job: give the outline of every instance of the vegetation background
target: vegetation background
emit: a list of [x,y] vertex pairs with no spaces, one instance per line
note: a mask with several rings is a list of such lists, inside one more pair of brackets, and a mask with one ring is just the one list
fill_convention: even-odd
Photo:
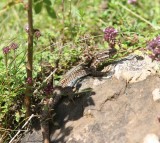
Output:
[[[118,37],[119,41],[115,48],[119,49],[123,48],[123,54],[119,52],[114,58],[122,57],[137,49],[141,50],[145,50],[147,42],[156,37],[160,32],[160,0],[138,0],[134,3],[130,3],[126,0],[33,0],[33,25],[34,29],[39,29],[41,37],[34,37],[33,71],[33,78],[34,80],[41,71],[41,62],[46,61],[54,67],[56,60],[59,60],[59,66],[58,70],[54,76],[55,82],[57,84],[62,75],[69,69],[83,59],[85,49],[96,51],[108,48],[108,44],[103,40],[103,30],[107,27],[114,27],[118,32]],[[15,130],[26,121],[25,114],[26,110],[25,110],[23,102],[26,85],[25,87],[26,79],[26,58],[28,34],[26,32],[26,26],[28,22],[26,6],[27,1],[15,0],[1,0],[0,5],[0,61],[0,134],[0,138],[10,138],[15,134]],[[14,42],[19,45],[16,50],[11,50],[5,55],[2,49]]]

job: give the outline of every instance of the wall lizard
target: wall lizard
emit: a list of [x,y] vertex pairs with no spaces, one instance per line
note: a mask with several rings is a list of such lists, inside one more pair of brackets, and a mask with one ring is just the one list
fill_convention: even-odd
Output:
[[52,107],[53,109],[62,97],[62,95],[73,95],[74,93],[73,89],[77,82],[84,77],[87,76],[91,75],[92,76],[96,76],[96,77],[105,75],[108,71],[104,72],[98,71],[97,69],[99,66],[101,64],[106,61],[106,60],[110,58],[117,53],[117,50],[113,48],[111,49],[103,50],[103,51],[96,53],[98,54],[93,55],[91,59],[87,62],[82,63],[74,67],[66,73],[60,81],[60,86],[56,86],[54,89],[52,104]]

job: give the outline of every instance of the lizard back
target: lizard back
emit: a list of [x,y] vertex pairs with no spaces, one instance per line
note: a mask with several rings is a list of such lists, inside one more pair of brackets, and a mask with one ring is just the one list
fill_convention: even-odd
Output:
[[107,72],[103,72],[97,71],[97,67],[102,63],[115,54],[118,51],[115,49],[109,49],[99,52],[93,56],[91,60],[89,66],[88,63],[86,63],[80,64],[74,67],[70,70],[63,76],[62,80],[60,80],[60,86],[64,87],[71,86],[69,87],[74,87],[74,86],[77,82],[80,79],[84,77],[89,75],[98,76],[102,76]]

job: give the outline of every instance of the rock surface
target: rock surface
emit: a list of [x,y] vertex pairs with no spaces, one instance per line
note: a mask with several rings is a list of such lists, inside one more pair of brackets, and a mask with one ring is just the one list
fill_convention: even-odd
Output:
[[143,80],[150,75],[153,75],[159,72],[160,68],[159,67],[159,63],[156,61],[152,61],[152,59],[146,55],[141,55],[143,56],[138,56],[130,60],[126,60],[119,62],[118,63],[115,68],[115,74],[114,74],[116,78],[120,79],[121,78],[125,79],[126,81],[131,83],[136,82],[142,81]]
[[[89,77],[83,80],[80,91],[87,88],[92,88],[93,91],[80,96],[80,97],[75,99],[75,104],[67,99],[69,98],[64,98],[62,102],[59,104],[55,110],[56,115],[55,116],[53,122],[50,126],[51,130],[50,137],[51,139],[51,143],[154,143],[158,143],[160,138],[160,122],[159,118],[160,112],[160,103],[153,100],[154,99],[152,93],[154,90],[159,88],[160,84],[160,79],[158,75],[152,75],[157,72],[152,72],[143,78],[134,78],[138,74],[132,74],[131,78],[120,78],[118,79],[114,76],[108,79],[104,78],[97,78]],[[22,139],[22,143],[42,143],[42,138],[40,130],[34,130],[31,134],[29,133]],[[143,68],[139,67],[138,71],[143,71],[148,66],[143,66]],[[131,80],[136,79],[138,80]]]
[[[106,79],[90,78],[85,79],[81,88],[93,87],[93,93],[88,94],[76,99],[75,104],[66,99],[57,107],[54,122],[50,127],[52,128],[51,137],[52,143],[117,143],[141,143],[147,134],[154,134],[160,138],[160,124],[157,117],[160,113],[160,104],[153,101],[152,91],[160,86],[160,78],[157,76],[149,76],[146,80],[139,82],[126,85],[126,81],[122,80],[118,80],[115,78]],[[35,131],[31,134],[28,134],[22,141],[22,143],[32,143],[30,142],[38,143],[42,142],[42,137],[40,131]],[[99,80],[99,84],[94,84]]]

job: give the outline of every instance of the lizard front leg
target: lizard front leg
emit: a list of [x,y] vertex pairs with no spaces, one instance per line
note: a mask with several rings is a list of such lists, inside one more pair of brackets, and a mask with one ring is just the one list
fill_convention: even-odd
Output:
[[109,65],[106,67],[101,71],[96,70],[95,68],[91,68],[90,71],[91,75],[95,77],[100,77],[105,75],[112,70],[114,66],[113,65]]

